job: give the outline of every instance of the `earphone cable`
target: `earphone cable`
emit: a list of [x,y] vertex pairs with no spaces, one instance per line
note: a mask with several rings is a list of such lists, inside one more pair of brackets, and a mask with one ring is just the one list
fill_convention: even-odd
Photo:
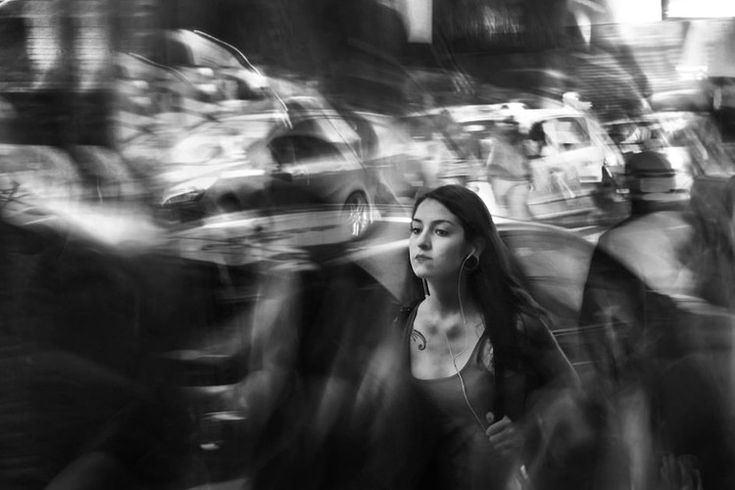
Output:
[[[478,415],[471,403],[468,396],[465,383],[457,364],[456,360],[464,351],[456,357],[454,355],[449,340],[445,337],[451,358],[460,383],[460,385],[464,400],[468,408],[481,429],[483,432],[487,429]],[[465,329],[465,336],[467,335],[466,328],[467,328],[461,293],[461,279],[464,268],[469,256],[462,261],[457,283],[457,292],[459,305],[463,328]]]
[[452,361],[459,380],[461,389],[465,403],[473,416],[475,420],[483,432],[487,429],[478,415],[471,403],[468,396],[465,383],[460,370],[457,365],[456,358],[454,358],[450,343],[446,338],[448,347],[451,357],[452,355]]

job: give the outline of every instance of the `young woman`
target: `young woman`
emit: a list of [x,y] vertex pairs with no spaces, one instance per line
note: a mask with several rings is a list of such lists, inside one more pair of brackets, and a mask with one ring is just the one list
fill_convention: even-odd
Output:
[[543,422],[544,411],[577,384],[575,373],[546,326],[544,313],[516,279],[511,258],[500,238],[487,208],[476,194],[462,186],[448,185],[431,190],[415,203],[410,229],[409,248],[411,269],[423,285],[425,297],[414,306],[405,310],[400,322],[403,326],[407,369],[416,401],[412,409],[422,425],[430,427],[433,436],[424,439],[421,450],[428,461],[420,471],[421,481],[418,488],[468,489],[472,488],[495,489],[513,488],[533,469],[524,457],[531,444],[532,428]]

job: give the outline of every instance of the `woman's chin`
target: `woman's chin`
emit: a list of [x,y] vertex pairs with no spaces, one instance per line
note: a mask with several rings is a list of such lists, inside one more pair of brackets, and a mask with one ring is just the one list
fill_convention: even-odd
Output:
[[431,275],[424,267],[414,267],[413,270],[414,275],[418,278],[423,280],[428,279],[430,279]]

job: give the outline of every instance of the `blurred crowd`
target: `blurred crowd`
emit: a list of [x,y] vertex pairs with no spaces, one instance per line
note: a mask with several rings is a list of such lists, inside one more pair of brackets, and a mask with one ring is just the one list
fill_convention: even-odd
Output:
[[[570,57],[592,63],[572,77],[544,67],[509,70],[495,81],[468,74],[443,41],[431,47],[441,67],[421,68],[333,27],[325,37],[339,45],[340,64],[304,71],[272,64],[240,43],[203,32],[197,23],[143,31],[123,49],[108,40],[92,75],[68,53],[46,67],[29,55],[51,35],[75,47],[72,32],[104,32],[91,20],[115,10],[101,5],[86,17],[67,5],[29,16],[25,30],[21,2],[0,2],[0,86],[0,485],[3,489],[345,489],[410,488],[429,430],[404,404],[409,388],[401,371],[405,353],[395,346],[408,306],[427,293],[408,257],[417,203],[439,186],[454,185],[476,194],[492,214],[492,227],[514,262],[523,300],[543,311],[555,345],[574,369],[578,387],[540,405],[534,450],[509,489],[702,490],[735,488],[735,167],[732,143],[735,75],[698,75],[681,90],[663,90],[642,81],[633,92],[599,82],[613,75],[589,61],[605,43],[585,44]],[[350,9],[322,1],[322,17],[340,19]],[[625,80],[646,78],[645,68],[627,60]],[[492,39],[503,52],[515,47],[516,32]],[[733,23],[719,22],[717,28],[733,52]],[[617,47],[614,54],[635,60],[636,52]],[[383,12],[392,2],[364,2]],[[344,84],[343,71],[363,81]],[[507,22],[521,18],[508,6]]]

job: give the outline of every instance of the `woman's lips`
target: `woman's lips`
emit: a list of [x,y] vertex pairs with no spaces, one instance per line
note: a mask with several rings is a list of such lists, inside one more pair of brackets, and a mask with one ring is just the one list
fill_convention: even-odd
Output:
[[431,258],[424,255],[417,255],[413,257],[416,262],[424,262],[432,259],[429,259]]

